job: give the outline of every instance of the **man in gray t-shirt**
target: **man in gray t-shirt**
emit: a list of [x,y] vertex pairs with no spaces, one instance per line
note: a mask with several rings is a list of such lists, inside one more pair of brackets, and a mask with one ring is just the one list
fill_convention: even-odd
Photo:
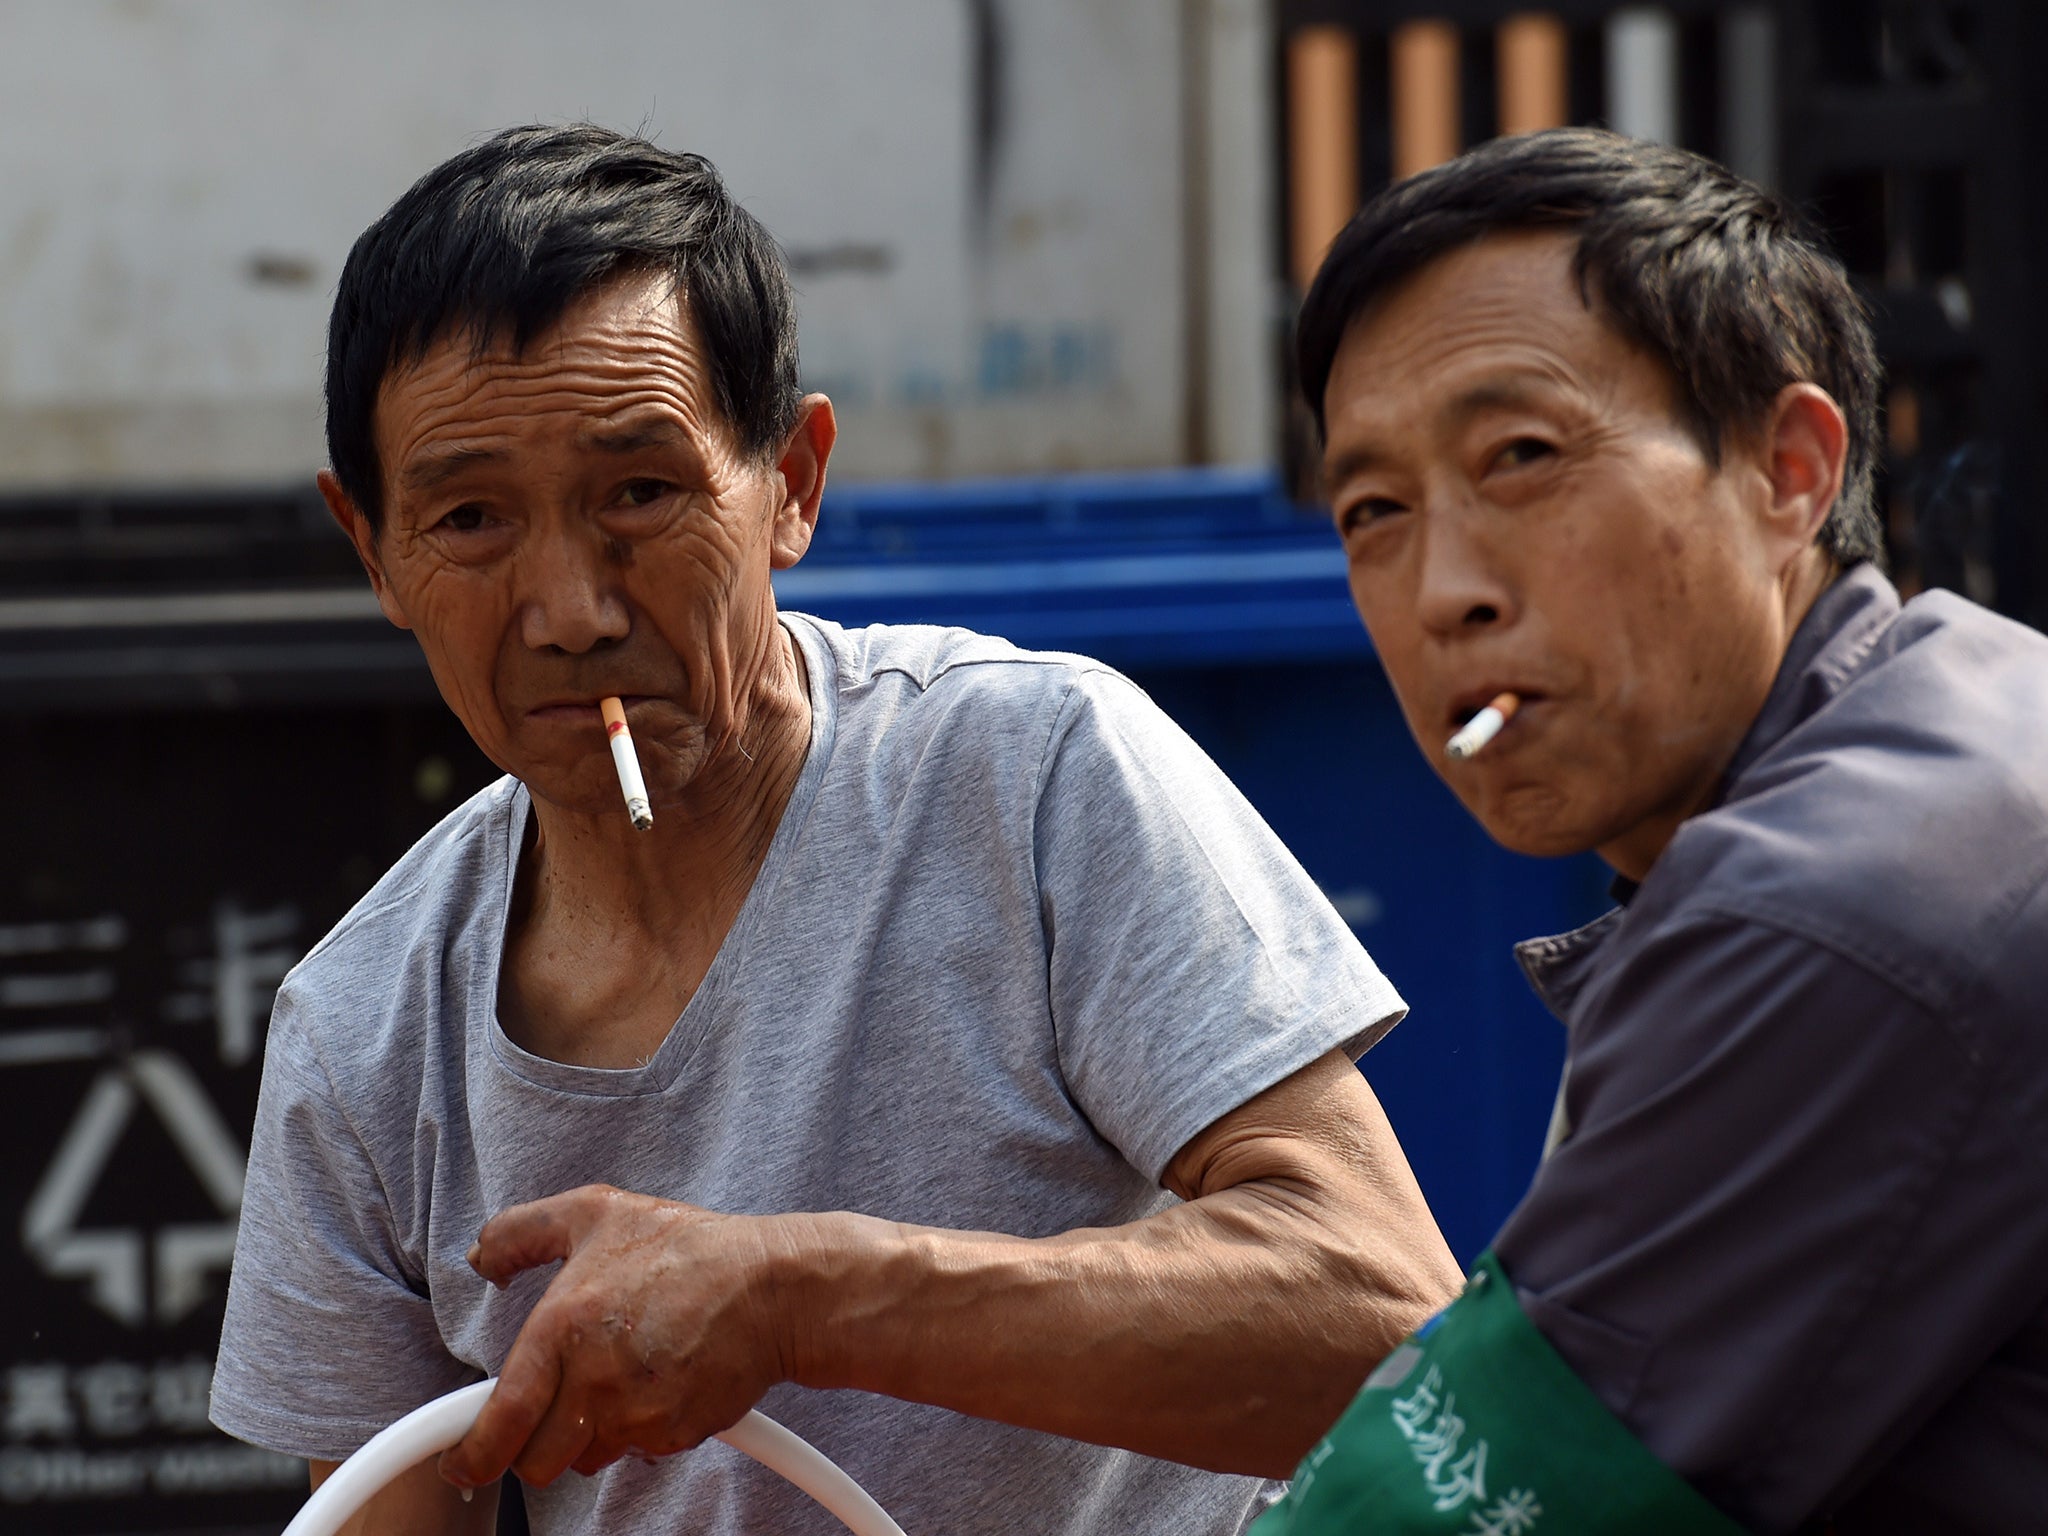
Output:
[[[501,1380],[466,1441],[379,1496],[372,1528],[484,1531],[494,1501],[456,1496],[516,1469],[542,1531],[829,1531],[829,1515],[707,1438],[759,1402],[844,1465],[914,1532],[1236,1532],[1384,1350],[1452,1293],[1457,1273],[1353,1058],[1399,1017],[1401,1002],[1326,902],[1215,768],[1130,684],[1100,666],[948,630],[847,630],[776,610],[768,576],[807,548],[835,431],[829,402],[798,392],[788,289],[772,245],[701,161],[589,128],[513,130],[431,172],[360,240],[343,273],[330,342],[328,499],[392,621],[415,630],[446,699],[507,775],[425,838],[286,980],[273,1024],[213,1410],[227,1430],[313,1460],[316,1481],[393,1416],[485,1373]],[[599,707],[619,701],[653,825],[629,821]]]
[[[408,1407],[498,1367],[546,1278],[532,1272],[496,1292],[463,1259],[482,1222],[506,1204],[599,1181],[726,1211],[851,1211],[935,1227],[1037,1236],[1136,1221],[1171,1203],[1157,1181],[1178,1149],[1245,1099],[1337,1048],[1356,1055],[1400,1016],[1400,1000],[1264,826],[1186,737],[1114,672],[949,630],[839,628],[785,614],[811,683],[811,749],[747,901],[683,1015],[644,1064],[601,1070],[522,1051],[495,1018],[501,939],[532,803],[512,779],[483,792],[410,853],[285,983],[274,1024],[215,1410],[234,1432],[314,1456],[338,1456]],[[883,1398],[778,1387],[763,1406],[853,1472],[910,1531],[1228,1531],[1259,1506],[1260,1485]],[[806,1498],[720,1445],[650,1468],[628,1463],[595,1481],[571,1477],[532,1497],[552,1530],[831,1530]]]

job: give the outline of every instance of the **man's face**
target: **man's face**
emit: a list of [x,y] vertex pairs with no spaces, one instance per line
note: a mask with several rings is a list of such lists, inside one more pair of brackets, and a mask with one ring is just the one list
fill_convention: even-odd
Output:
[[[374,413],[386,508],[379,531],[335,508],[364,553],[387,617],[415,631],[441,691],[485,753],[547,801],[589,814],[616,811],[618,792],[596,701],[622,696],[655,805],[674,804],[716,747],[735,732],[743,745],[749,689],[775,660],[778,636],[769,571],[795,563],[807,547],[817,487],[792,486],[791,459],[765,464],[744,456],[715,405],[702,346],[667,278],[633,277],[584,297],[519,357],[501,345],[476,358],[468,335],[438,343],[420,363],[387,376]],[[813,399],[799,435],[813,446],[818,485],[830,443],[830,406]],[[331,505],[340,491],[322,478]]]
[[[1326,482],[1348,559],[1353,595],[1419,744],[1439,772],[1497,841],[1524,853],[1559,854],[1597,848],[1621,871],[1639,876],[1681,819],[1703,805],[1768,692],[1789,635],[1782,579],[1800,549],[1768,515],[1773,493],[1768,450],[1724,441],[1719,471],[1678,415],[1669,372],[1585,305],[1572,268],[1572,238],[1547,231],[1493,235],[1438,259],[1362,313],[1343,340],[1326,390]],[[1494,695],[1513,690],[1522,709],[1492,744],[1464,762],[1448,758],[1446,740]]]

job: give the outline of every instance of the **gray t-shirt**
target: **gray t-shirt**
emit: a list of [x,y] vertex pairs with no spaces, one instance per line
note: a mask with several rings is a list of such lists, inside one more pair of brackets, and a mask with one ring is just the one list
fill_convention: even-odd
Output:
[[[696,995],[644,1067],[603,1071],[537,1058],[510,1042],[494,1015],[503,930],[530,802],[511,779],[487,789],[428,834],[288,977],[275,1007],[213,1405],[215,1421],[234,1435],[295,1455],[339,1459],[400,1413],[499,1367],[551,1269],[494,1292],[463,1260],[483,1220],[507,1205],[597,1181],[728,1211],[851,1210],[913,1223],[1037,1236],[1137,1220],[1171,1203],[1156,1181],[1176,1151],[1214,1120],[1334,1047],[1360,1053],[1401,1016],[1402,1002],[1310,880],[1214,766],[1135,686],[1099,664],[921,626],[852,630],[786,614],[807,663],[814,724],[808,758],[755,885]],[[781,1387],[761,1407],[849,1470],[915,1536],[994,1532],[1234,1533],[1266,1502],[1268,1486],[868,1395]],[[540,1531],[833,1533],[839,1525],[803,1495],[719,1443],[648,1466],[629,1462],[528,1495]]]

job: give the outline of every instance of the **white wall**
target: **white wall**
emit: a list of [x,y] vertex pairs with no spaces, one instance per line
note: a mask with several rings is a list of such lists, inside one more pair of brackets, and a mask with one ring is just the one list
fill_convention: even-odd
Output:
[[[1183,457],[1190,387],[1242,386],[1245,349],[1266,317],[1209,311],[1210,378],[1184,379],[1182,14],[1230,23],[1212,89],[1258,90],[1242,5],[1180,0],[995,0],[1001,119],[976,190],[974,8],[963,0],[578,0],[10,0],[0,8],[0,486],[256,484],[303,478],[323,461],[318,397],[327,306],[348,244],[415,176],[476,137],[513,122],[586,117],[708,154],[797,260],[806,376],[842,404],[841,473],[856,476],[946,475],[1168,464]],[[1211,200],[1238,232],[1209,276],[1211,292],[1260,293],[1265,237],[1238,227],[1266,192],[1232,186]],[[1212,445],[1223,458],[1262,457],[1265,431],[1226,401]],[[1234,93],[1207,104],[1214,135],[1264,118]],[[1231,137],[1211,168],[1258,163]]]

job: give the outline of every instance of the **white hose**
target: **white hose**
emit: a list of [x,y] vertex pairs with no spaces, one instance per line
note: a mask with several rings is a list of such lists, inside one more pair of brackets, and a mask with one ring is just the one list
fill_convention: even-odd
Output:
[[[487,1379],[434,1400],[393,1422],[334,1470],[286,1528],[282,1536],[335,1536],[343,1524],[399,1474],[457,1443],[467,1433],[496,1383]],[[755,1411],[716,1437],[784,1477],[840,1519],[855,1536],[905,1536],[904,1532],[849,1475],[796,1434]]]

